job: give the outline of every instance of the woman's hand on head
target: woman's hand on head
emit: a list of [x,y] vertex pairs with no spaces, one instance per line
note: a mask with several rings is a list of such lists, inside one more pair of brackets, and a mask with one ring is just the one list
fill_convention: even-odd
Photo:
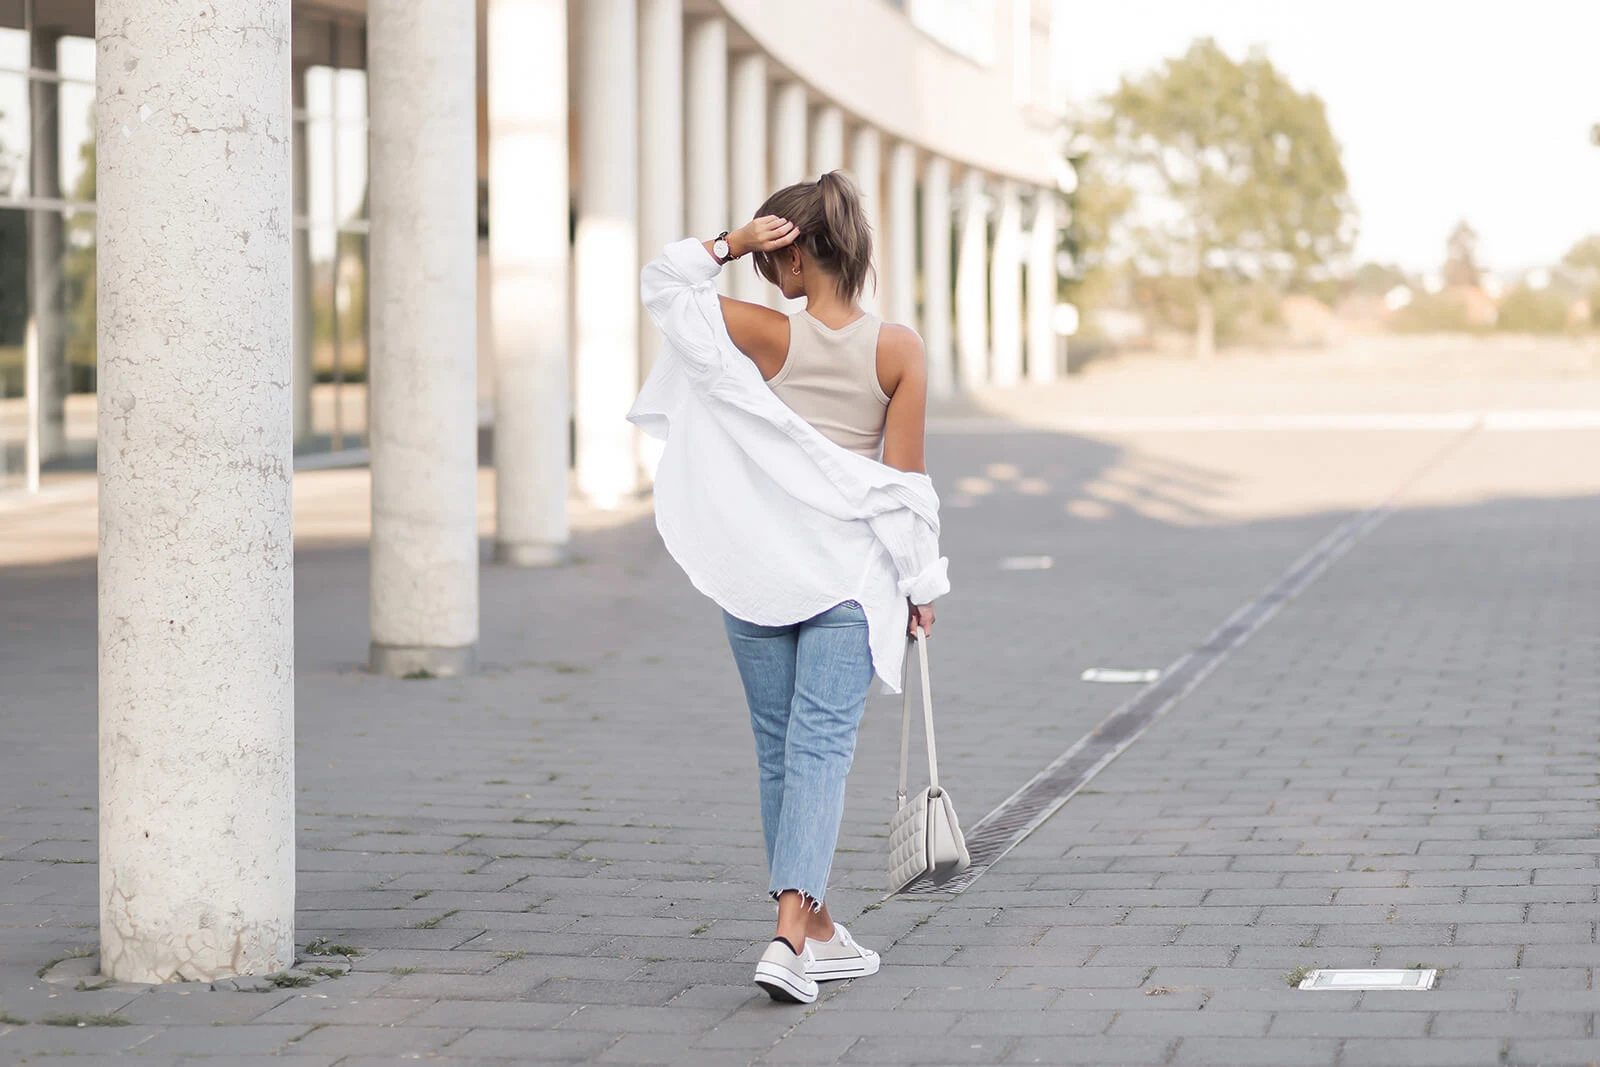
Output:
[[750,252],[770,252],[784,247],[794,242],[799,235],[798,227],[788,220],[774,215],[757,217],[728,236],[731,253],[741,256]]
[[935,612],[933,603],[922,605],[910,605],[910,616],[908,622],[908,637],[914,637],[918,628],[922,629],[925,634],[930,634],[935,620]]

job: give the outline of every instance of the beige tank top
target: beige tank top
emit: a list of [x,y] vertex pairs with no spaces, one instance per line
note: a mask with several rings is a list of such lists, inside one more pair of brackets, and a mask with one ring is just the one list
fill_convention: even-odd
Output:
[[880,453],[889,398],[884,393],[877,375],[876,359],[881,317],[868,313],[835,331],[803,310],[790,316],[790,339],[786,362],[767,384],[782,401],[836,445],[876,460]]

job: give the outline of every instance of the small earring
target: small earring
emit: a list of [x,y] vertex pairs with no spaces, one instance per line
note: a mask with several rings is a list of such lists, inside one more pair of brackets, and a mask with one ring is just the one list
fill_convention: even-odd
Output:
[[794,275],[798,275],[802,274],[800,266],[795,266],[792,268],[792,272]]

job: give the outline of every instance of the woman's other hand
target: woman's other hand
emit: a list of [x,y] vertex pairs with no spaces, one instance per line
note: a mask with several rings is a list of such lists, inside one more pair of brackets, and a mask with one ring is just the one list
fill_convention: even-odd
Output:
[[934,604],[930,603],[925,605],[910,605],[910,616],[908,622],[908,637],[914,637],[919,627],[926,634],[930,633],[935,620]]
[[736,256],[742,256],[750,252],[770,252],[793,243],[799,234],[798,227],[788,220],[777,216],[763,216],[754,219],[729,235],[728,240],[731,253]]

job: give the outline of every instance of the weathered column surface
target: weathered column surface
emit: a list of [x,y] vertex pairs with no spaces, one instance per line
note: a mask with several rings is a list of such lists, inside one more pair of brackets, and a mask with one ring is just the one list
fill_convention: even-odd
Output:
[[824,173],[843,168],[845,164],[845,139],[843,114],[839,108],[833,105],[824,105],[816,109],[811,121],[809,150],[810,166],[808,176],[812,181]]
[[575,374],[577,487],[600,507],[615,507],[639,487],[639,470],[634,428],[624,419],[637,392],[639,314],[638,219],[637,30],[635,0],[588,0],[582,7],[578,54],[580,106],[577,110],[579,158],[578,220],[574,258],[576,346]]
[[950,202],[950,163],[944,157],[931,157],[924,168],[921,213],[922,308],[921,329],[926,354],[930,396],[947,398],[954,390],[954,361],[952,348],[951,273],[951,251],[953,224]]
[[1000,387],[1014,387],[1021,381],[1023,348],[1022,265],[1022,235],[1020,203],[1016,184],[1008,180],[1000,183],[997,214],[991,259],[990,301],[991,335],[991,384]]
[[960,234],[955,292],[955,328],[960,382],[963,388],[970,390],[984,387],[989,379],[987,342],[987,304],[986,281],[988,256],[987,209],[983,188],[983,174],[969,167],[963,177]]
[[372,670],[389,675],[454,675],[473,669],[478,637],[478,546],[476,524],[476,169],[475,30],[471,9],[454,0],[370,0],[368,12],[372,355],[370,377],[372,512],[370,599]]
[[887,172],[887,204],[883,262],[886,275],[885,316],[893,322],[914,327],[916,311],[916,152],[912,145],[902,141],[894,144],[890,151]]
[[[686,31],[684,84],[685,102],[685,127],[686,221],[688,233],[706,240],[736,226],[729,207],[727,23],[719,17],[691,20]],[[726,292],[726,274],[718,282]]]
[[494,359],[494,461],[496,472],[495,559],[517,566],[543,566],[563,562],[568,547],[569,355],[568,339],[569,249],[566,0],[489,0],[487,11],[490,296]]
[[806,180],[808,176],[806,161],[808,108],[805,86],[793,81],[780,84],[773,95],[771,143],[771,181],[774,190]]
[[98,0],[97,114],[99,422],[99,863],[101,972],[124,982],[168,982],[276,972],[294,957],[293,618],[290,242],[290,0],[238,0],[201,6],[174,0]]
[[[685,236],[684,213],[684,20],[682,0],[639,0],[639,171],[648,178],[640,186],[639,252],[641,264],[659,256],[666,245]],[[662,334],[647,315],[640,315],[640,377],[649,373],[662,343]],[[656,439],[641,436],[641,444],[654,444]]]
[[869,312],[878,313],[881,305],[883,239],[882,214],[882,156],[881,137],[877,129],[867,126],[856,127],[850,139],[850,169],[859,189],[863,210],[872,233],[871,251],[873,268],[868,274],[860,299],[861,306]]
[[[807,168],[808,108],[806,88],[798,82],[783,82],[773,93],[770,165],[772,191],[807,180],[810,175]],[[788,313],[804,306],[802,301],[785,299],[777,286],[767,285],[765,294],[768,305]]]
[[1058,237],[1055,191],[1041,186],[1036,192],[1034,220],[1030,237],[1027,273],[1027,377],[1029,381],[1042,384],[1054,381],[1057,375],[1057,339],[1054,329],[1054,311],[1057,300],[1057,265]]
[[[728,227],[740,225],[752,218],[770,192],[767,176],[767,60],[758,52],[740,54],[733,62],[730,81],[729,129],[731,211]],[[731,295],[742,300],[759,303],[773,287],[755,271],[752,258],[747,256],[731,265]]]

